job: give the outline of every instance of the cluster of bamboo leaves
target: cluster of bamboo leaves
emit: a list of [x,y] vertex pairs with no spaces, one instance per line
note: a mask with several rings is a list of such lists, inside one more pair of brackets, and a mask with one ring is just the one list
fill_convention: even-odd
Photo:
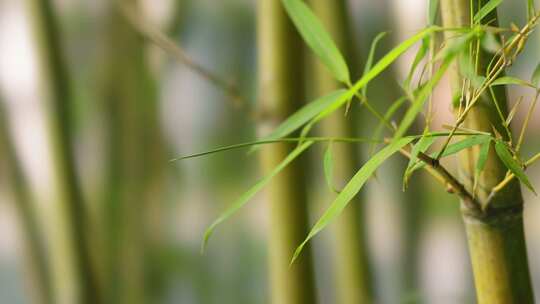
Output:
[[[428,26],[395,47],[374,63],[377,44],[386,34],[381,32],[373,41],[363,74],[356,82],[351,80],[348,65],[334,42],[310,8],[301,0],[282,0],[285,9],[305,42],[318,57],[334,77],[343,84],[343,88],[310,102],[289,117],[267,136],[257,141],[239,144],[178,158],[183,159],[239,148],[252,146],[252,152],[260,145],[278,142],[298,142],[298,146],[276,167],[241,196],[212,223],[206,231],[202,245],[202,251],[215,228],[242,207],[284,168],[316,143],[327,143],[328,147],[324,155],[323,164],[326,181],[331,191],[336,193],[335,199],[311,229],[304,241],[299,245],[293,255],[291,263],[297,258],[305,244],[338,216],[380,166],[390,157],[399,152],[409,157],[409,162],[403,177],[404,189],[414,170],[429,167],[440,167],[438,160],[475,146],[480,147],[476,165],[473,193],[460,193],[474,200],[478,178],[484,168],[491,145],[508,171],[506,178],[492,190],[491,195],[500,190],[515,177],[530,190],[536,193],[525,172],[525,168],[540,158],[540,153],[525,161],[521,156],[520,150],[527,127],[540,94],[540,64],[535,70],[530,81],[504,75],[503,71],[515,61],[525,45],[530,34],[537,24],[540,14],[535,10],[533,1],[527,0],[528,22],[520,28],[513,24],[510,28],[492,26],[486,17],[501,4],[502,0],[490,0],[471,17],[470,27],[456,28],[445,28],[435,25],[438,8],[438,0],[429,0]],[[509,126],[521,102],[517,102],[508,115],[503,115],[494,97],[494,102],[504,126],[505,136],[494,130],[493,134],[462,128],[461,124],[472,107],[486,94],[494,96],[493,87],[501,85],[516,85],[530,87],[535,93],[517,139],[512,138]],[[359,102],[380,121],[371,138],[314,137],[309,134],[314,125],[336,111],[348,106],[352,102]],[[404,94],[389,107],[385,113],[380,113],[371,105],[367,95],[367,85],[407,51],[417,44],[420,45],[402,87]],[[430,130],[432,93],[451,64],[457,64],[464,77],[463,94],[452,100],[458,108],[458,116],[453,126],[448,126],[449,132],[435,132]],[[333,159],[331,146],[333,142],[371,143],[371,156],[342,189],[337,189],[333,184]],[[477,57],[481,49],[495,54],[493,61],[489,63],[486,75],[477,75],[478,63]],[[420,116],[425,120],[424,133],[417,135],[406,135],[409,128]],[[455,36],[436,47],[435,36],[444,31],[454,32]],[[407,105],[408,107],[399,122],[395,124],[397,111]],[[443,140],[442,148],[433,152],[428,152],[437,140]],[[443,175],[442,181],[445,186],[452,185]],[[385,128],[390,132],[390,136],[382,137]],[[299,131],[300,137],[287,137]],[[413,76],[419,74],[418,80],[413,80]],[[455,136],[459,136],[460,140],[452,141]],[[432,174],[441,179],[433,169]],[[477,206],[485,210],[487,205]],[[383,149],[376,150],[382,143]]]

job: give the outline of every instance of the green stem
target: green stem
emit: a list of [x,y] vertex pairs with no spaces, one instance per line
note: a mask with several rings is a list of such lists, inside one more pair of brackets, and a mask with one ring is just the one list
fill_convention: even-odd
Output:
[[[303,161],[301,158],[290,165],[280,173],[280,177],[272,181],[268,187],[268,193],[270,216],[270,228],[269,262],[271,303],[280,304],[315,304],[315,296],[311,255],[309,249],[290,267],[289,262],[296,247],[307,234],[308,221],[307,212],[307,195],[305,185]],[[280,1],[272,0],[259,0],[258,5],[258,46],[259,54],[258,65],[260,109],[264,120],[260,123],[260,132],[265,134],[301,106],[300,102],[304,99],[303,86],[302,42],[295,29],[285,12]],[[261,148],[261,164],[264,172],[268,172],[290,153],[294,144],[280,143]]]
[[[162,189],[162,176],[166,161],[159,121],[156,84],[149,66],[144,40],[123,13],[120,6],[110,3],[104,44],[108,47],[104,65],[105,67],[101,92],[104,107],[107,136],[106,166],[103,208],[104,230],[106,297],[107,303],[146,303],[149,299],[149,292],[145,283],[146,270],[155,265],[145,263],[147,257],[146,250],[153,250],[155,246],[150,245],[157,237],[148,235],[160,230],[151,218],[159,214]],[[122,5],[140,17],[138,0],[122,0]]]
[[11,137],[8,118],[2,101],[0,99],[0,154],[3,155],[5,168],[8,177],[7,180],[13,193],[15,208],[24,238],[30,272],[32,276],[32,282],[37,289],[36,296],[36,303],[49,304],[54,304],[54,291],[52,287],[51,277],[45,245],[43,240],[43,236],[40,232],[37,215],[32,200],[29,186],[16,153],[14,143]]
[[91,248],[88,241],[87,221],[85,207],[76,168],[75,160],[72,151],[73,145],[72,104],[68,73],[63,54],[59,29],[53,10],[51,2],[47,0],[28,0],[30,7],[41,68],[44,80],[47,84],[48,127],[52,141],[54,173],[59,188],[58,193],[63,215],[68,226],[69,244],[73,257],[74,267],[78,297],[77,301],[81,303],[100,303],[100,294],[91,263]]
[[[367,242],[365,230],[364,215],[364,205],[361,200],[349,205],[336,223],[335,240],[336,256],[335,260],[336,274],[337,303],[349,304],[356,303],[369,303],[373,302],[370,280],[369,262],[367,255]],[[352,38],[351,28],[346,5],[346,1],[340,0],[329,1],[325,0],[310,0],[314,10],[348,61],[350,67],[354,67],[353,56],[356,52]],[[339,185],[343,185],[353,176],[360,164],[358,145],[334,144],[333,148],[335,172],[335,178]],[[354,123],[355,113],[350,112],[346,118],[341,111],[333,114],[323,121],[323,132],[328,135],[332,135],[348,137],[354,136]],[[318,95],[323,95],[342,87],[339,82],[334,79],[323,64],[317,61],[315,66],[316,90]]]
[[[487,203],[491,189],[504,179],[507,170],[491,148],[484,172],[479,176],[477,199],[486,211],[473,210],[462,203],[462,211],[465,223],[478,300],[479,304],[506,303],[533,303],[533,297],[523,227],[523,201],[519,183],[515,181],[510,184]],[[463,123],[464,127],[492,133],[492,125],[504,136],[504,129],[493,102],[498,102],[499,108],[507,115],[506,91],[501,87],[495,91],[496,101],[486,93],[485,98],[471,108]],[[469,0],[441,0],[441,7],[444,27],[466,26],[470,24]],[[460,171],[462,182],[472,192],[475,163],[478,157],[478,148],[472,148],[460,154]],[[454,96],[458,96],[463,81],[456,64],[451,73],[451,80]],[[480,53],[478,72],[485,75],[487,63],[492,59],[488,54]],[[495,10],[486,20],[496,20]],[[486,4],[487,0],[481,0],[480,5]]]

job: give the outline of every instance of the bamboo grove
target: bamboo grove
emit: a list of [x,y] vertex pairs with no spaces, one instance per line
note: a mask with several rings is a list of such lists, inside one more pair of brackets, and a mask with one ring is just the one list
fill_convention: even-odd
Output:
[[[91,98],[102,129],[99,139],[101,168],[97,195],[89,195],[77,153],[75,87],[54,0],[26,0],[25,10],[31,23],[43,94],[54,197],[50,206],[58,216],[59,240],[45,235],[36,201],[46,200],[34,194],[15,144],[9,108],[0,103],[0,136],[1,172],[10,188],[25,250],[35,303],[161,303],[190,288],[171,279],[175,271],[190,269],[189,279],[204,278],[205,259],[221,254],[214,235],[253,200],[260,195],[266,204],[260,207],[269,224],[265,242],[267,302],[274,304],[322,304],[320,285],[332,280],[331,304],[380,303],[386,282],[378,282],[375,269],[367,203],[377,207],[365,185],[372,180],[387,185],[388,175],[399,176],[399,187],[384,190],[398,195],[402,215],[400,227],[405,240],[401,265],[405,272],[399,296],[420,291],[418,238],[427,178],[455,199],[454,210],[460,214],[472,277],[470,287],[479,304],[535,303],[535,296],[524,226],[525,197],[538,194],[528,169],[540,159],[540,151],[525,149],[540,94],[540,63],[527,80],[511,75],[510,68],[520,63],[538,25],[540,17],[533,0],[514,1],[525,21],[506,24],[498,20],[504,0],[426,0],[426,25],[387,49],[388,32],[380,32],[369,42],[357,33],[351,0],[256,0],[253,4],[255,67],[251,66],[255,99],[250,105],[247,85],[215,72],[177,42],[186,17],[179,11],[196,6],[195,1],[175,1],[169,22],[158,27],[146,18],[143,0],[107,0],[99,41],[102,56],[95,69],[96,88]],[[222,155],[243,148],[262,176],[207,224],[200,238],[200,265],[190,260],[179,266],[184,253],[164,241],[171,198],[180,191],[190,191],[176,184],[191,176],[175,179],[175,168],[204,157]],[[218,112],[235,111],[226,123],[235,124],[233,133],[240,133],[246,120],[257,139],[173,158],[173,144],[162,116],[172,115],[159,104],[167,81],[160,82],[173,61],[222,94],[228,105],[214,109]],[[449,82],[448,97],[451,102],[452,123],[440,124],[441,103],[435,89]],[[372,92],[382,77],[384,82],[397,82],[393,101],[379,100]],[[391,70],[412,53],[405,78],[401,79]],[[322,253],[318,242],[323,236],[331,238],[331,254]],[[321,278],[320,260],[329,258],[330,278]],[[510,85],[530,92],[530,97],[509,95]],[[389,175],[381,168],[393,158],[400,160]],[[234,247],[234,256],[245,265],[243,248]],[[198,301],[212,303],[219,295],[204,295]],[[323,201],[324,212],[315,212],[315,202]],[[421,295],[410,303],[425,303]],[[216,38],[225,51],[227,44]],[[225,169],[228,179],[235,174]],[[212,284],[200,283],[203,290]],[[212,130],[217,138],[222,130]],[[227,165],[239,169],[243,164]]]

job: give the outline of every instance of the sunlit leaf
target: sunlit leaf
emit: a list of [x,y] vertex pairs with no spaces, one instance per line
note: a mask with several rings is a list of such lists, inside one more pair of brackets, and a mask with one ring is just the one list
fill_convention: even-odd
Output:
[[509,76],[505,76],[498,78],[491,83],[491,86],[508,85],[517,85],[531,87],[535,88],[532,84],[525,81],[521,79]]
[[[466,149],[478,145],[480,145],[492,139],[492,135],[470,135],[464,139],[453,144],[448,145],[448,146],[444,151],[441,157],[445,157],[453,155]],[[419,162],[410,170],[413,172],[423,167],[424,167],[425,163]],[[435,157],[438,155],[438,151],[430,155],[431,157]]]
[[533,187],[528,178],[523,170],[522,166],[515,160],[511,152],[506,144],[499,140],[495,140],[495,150],[498,156],[501,160],[504,165],[528,188],[534,193],[537,194]]
[[403,190],[407,187],[409,179],[412,173],[411,170],[418,161],[418,155],[420,152],[425,153],[434,142],[438,138],[434,137],[430,137],[424,136],[413,146],[410,157],[409,162],[404,174],[403,181]]
[[405,134],[416,118],[422,109],[429,96],[444,74],[452,62],[453,56],[448,56],[443,62],[437,71],[433,76],[420,90],[418,94],[410,107],[405,114],[396,131],[394,137],[394,141],[400,138]]
[[383,162],[406,145],[410,143],[415,137],[405,137],[385,147],[366,162],[347,184],[313,227],[306,238],[297,248],[294,253],[291,263],[294,262],[299,255],[306,243],[329,224],[334,219],[340,214],[347,205],[358,193],[366,182]]
[[[392,103],[392,104],[387,110],[387,111],[384,116],[384,120],[389,122],[394,115],[401,107],[407,101],[407,97],[401,97]],[[384,122],[380,121],[374,131],[372,138],[380,138],[381,134],[384,129]],[[369,150],[371,155],[376,145],[374,142]]]
[[491,142],[491,138],[488,140],[481,144],[480,150],[476,164],[474,180],[473,185],[473,193],[476,193],[476,191],[480,174],[484,170],[488,155]]
[[535,7],[534,0],[527,0],[527,12],[528,18],[533,18],[536,11]]
[[350,74],[346,63],[342,55],[336,45],[319,20],[308,6],[302,0],[282,0],[286,10],[298,30],[305,41],[321,60],[330,71],[336,79],[346,84],[350,83]]
[[291,115],[267,136],[263,138],[267,140],[277,139],[288,135],[299,129],[302,126],[307,123],[313,118],[330,105],[338,100],[342,99],[347,94],[347,90],[338,90],[319,98],[307,104]]
[[369,72],[361,77],[348,91],[343,98],[340,98],[333,103],[315,117],[313,121],[318,121],[329,115],[341,107],[361,89],[382,72],[398,58],[411,47],[420,40],[434,32],[440,30],[440,28],[433,26],[425,29],[406,40],[394,48],[378,61]]
[[[388,32],[380,32],[374,39],[371,45],[369,54],[368,55],[364,69],[363,75],[366,75],[370,70],[372,66],[377,46],[380,40],[386,36]],[[366,97],[367,95],[367,85],[365,85],[362,89],[362,96]]]
[[420,46],[411,66],[409,70],[409,72],[404,82],[404,88],[407,89],[410,87],[410,83],[412,80],[412,78],[416,69],[421,62],[428,53],[429,49],[429,46],[431,38],[430,36],[423,38],[422,42],[421,46]]
[[206,229],[203,240],[201,250],[203,253],[209,239],[216,227],[235,213],[242,207],[256,194],[265,186],[279,173],[289,164],[313,144],[313,141],[306,141],[295,149],[279,164],[266,176],[258,182],[240,197],[228,208]]
[[498,7],[502,2],[502,0],[491,0],[485,4],[474,16],[473,19],[474,23],[478,23],[481,22],[484,17],[485,17]]

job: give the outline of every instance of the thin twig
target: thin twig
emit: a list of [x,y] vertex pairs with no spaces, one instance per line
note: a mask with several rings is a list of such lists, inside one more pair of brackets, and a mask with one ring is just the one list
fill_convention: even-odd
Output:
[[244,99],[241,95],[236,85],[218,76],[213,72],[198,63],[189,56],[186,51],[179,46],[165,34],[147,21],[144,18],[136,9],[128,4],[124,1],[118,0],[119,10],[126,19],[138,33],[156,45],[191,70],[218,88],[224,91],[237,108],[245,104]]

